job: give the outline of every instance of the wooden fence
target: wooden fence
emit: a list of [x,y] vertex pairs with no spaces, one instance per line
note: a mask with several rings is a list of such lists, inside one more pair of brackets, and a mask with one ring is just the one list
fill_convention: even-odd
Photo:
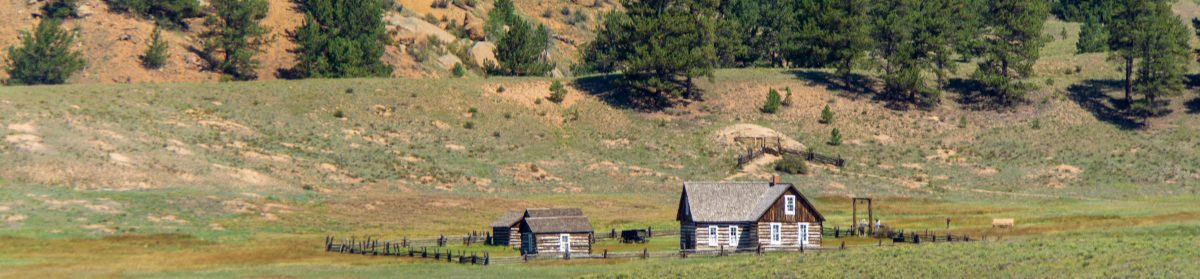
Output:
[[801,157],[809,161],[836,166],[840,168],[845,166],[845,159],[840,156],[832,156],[820,154],[814,151],[810,151],[796,150],[784,148],[761,147],[757,149],[753,148],[747,150],[747,152],[737,156],[737,166],[741,167],[759,157],[765,154],[770,154],[796,156]]
[[443,247],[426,247],[404,246],[410,243],[399,243],[368,238],[363,240],[351,239],[338,240],[329,235],[325,242],[325,251],[328,252],[374,256],[382,256],[405,257],[429,259],[437,261],[444,261],[453,263],[485,265],[490,264],[491,258],[488,252],[479,252],[460,250],[456,253],[453,249],[447,249]]

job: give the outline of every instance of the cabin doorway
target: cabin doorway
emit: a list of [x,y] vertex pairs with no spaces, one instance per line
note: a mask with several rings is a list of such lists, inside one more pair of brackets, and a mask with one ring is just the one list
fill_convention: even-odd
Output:
[[521,251],[522,255],[531,254],[536,254],[536,247],[535,238],[532,233],[522,233],[521,236],[522,239],[521,244]]
[[560,252],[564,252],[562,253],[569,254],[570,252],[570,235],[568,234],[560,234],[559,251]]

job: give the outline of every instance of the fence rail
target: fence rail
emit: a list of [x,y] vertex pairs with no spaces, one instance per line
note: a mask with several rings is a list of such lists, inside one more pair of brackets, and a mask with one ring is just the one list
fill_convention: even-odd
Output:
[[836,166],[840,168],[845,166],[845,159],[840,156],[833,156],[825,155],[812,151],[797,150],[784,148],[761,147],[756,149],[752,148],[748,149],[746,153],[741,154],[737,156],[737,166],[741,167],[757,158],[766,154],[788,155],[801,157],[809,161]]

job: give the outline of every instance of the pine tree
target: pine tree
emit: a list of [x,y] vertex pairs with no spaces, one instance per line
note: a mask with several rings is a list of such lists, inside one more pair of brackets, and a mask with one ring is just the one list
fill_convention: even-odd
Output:
[[839,130],[840,129],[834,128],[831,132],[830,140],[829,140],[828,144],[834,146],[838,146],[842,144],[842,136]]
[[164,67],[169,56],[168,49],[168,44],[161,36],[161,29],[156,25],[151,37],[151,41],[149,46],[142,57],[142,63],[144,67],[152,69],[158,69]]
[[1076,45],[1077,53],[1095,53],[1107,51],[1108,35],[1106,28],[1103,23],[1102,24],[1097,16],[1088,16],[1080,29],[1079,39]]
[[830,106],[827,104],[822,111],[820,116],[819,123],[826,124],[830,124],[832,123],[834,119],[834,115],[832,111]]
[[[594,41],[586,47],[584,56],[593,69],[603,69],[607,72],[621,72],[625,77],[624,83],[638,89],[649,92],[655,97],[662,99],[677,97],[689,99],[700,99],[699,92],[693,90],[693,79],[699,77],[712,77],[713,69],[717,63],[715,31],[717,14],[713,0],[641,0],[628,2],[624,13],[607,16]],[[592,58],[600,62],[592,62]]]
[[766,101],[760,109],[763,113],[773,114],[777,112],[780,108],[782,104],[781,97],[779,93],[774,89],[769,89],[768,96]]
[[215,12],[208,17],[205,22],[209,30],[199,35],[203,43],[202,52],[209,64],[209,67],[224,74],[233,79],[240,80],[249,80],[257,78],[256,68],[260,62],[255,57],[273,38],[268,37],[270,29],[260,24],[260,20],[266,17],[269,6],[267,0],[212,0],[211,4]]
[[1133,100],[1135,62],[1137,49],[1140,43],[1144,41],[1147,35],[1143,20],[1153,16],[1153,8],[1156,2],[1160,2],[1163,0],[1125,0],[1116,5],[1112,19],[1107,22],[1108,36],[1108,48],[1112,51],[1110,55],[1112,60],[1119,61],[1124,72],[1124,91],[1126,104],[1132,104]]
[[503,75],[526,76],[543,75],[551,70],[553,66],[543,59],[542,53],[549,47],[549,30],[543,25],[539,24],[536,29],[529,23],[522,19],[518,19],[511,23],[510,29],[505,33],[497,43],[497,59],[500,65],[498,69],[490,69],[494,73]]
[[358,77],[379,77],[392,75],[393,67],[379,60],[384,54],[388,39],[382,19],[384,10],[383,2],[379,0],[304,0],[301,8],[305,13],[305,23],[291,34],[298,47],[293,50],[297,55],[298,63],[292,70],[297,77],[335,78]]
[[841,79],[844,87],[852,87],[852,71],[866,54],[871,44],[869,17],[868,13],[871,1],[866,0],[828,0],[833,2],[821,21],[826,31],[821,35],[826,54],[837,74]]
[[126,12],[150,18],[156,19],[159,25],[168,28],[175,28],[186,27],[185,19],[199,17],[203,15],[199,1],[193,0],[105,0],[111,10]]
[[517,21],[521,20],[517,13],[516,9],[511,0],[496,0],[493,9],[488,12],[488,17],[485,23],[485,33],[488,39],[494,42],[500,41],[507,32],[505,30]]
[[60,28],[61,21],[54,19],[43,19],[36,27],[33,33],[22,31],[23,37],[20,46],[9,46],[8,51],[8,64],[6,69],[10,76],[7,84],[18,85],[62,84],[74,73],[82,69],[86,64],[80,52],[71,50],[74,39],[74,34]]
[[1150,110],[1143,115],[1159,115],[1158,98],[1180,94],[1184,88],[1184,83],[1190,56],[1189,36],[1187,26],[1173,14],[1168,3],[1156,3],[1151,16],[1139,20],[1146,36],[1142,37],[1135,54],[1139,61],[1137,69],[1137,78],[1134,85],[1136,91],[1145,97],[1144,104]]
[[1046,41],[1042,34],[1043,25],[1048,14],[1047,3],[1042,0],[1013,0],[1009,1],[989,1],[986,7],[983,25],[982,41],[980,45],[979,55],[982,59],[974,77],[998,95],[1002,104],[1011,105],[1016,100],[1022,98],[1031,85],[1020,80],[1034,76],[1033,66],[1040,55],[1040,50]]

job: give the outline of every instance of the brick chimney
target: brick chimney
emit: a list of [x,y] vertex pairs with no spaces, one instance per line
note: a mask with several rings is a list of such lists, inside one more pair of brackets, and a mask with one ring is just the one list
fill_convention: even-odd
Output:
[[772,175],[770,183],[770,186],[773,187],[781,183],[780,178],[780,177],[776,175]]

